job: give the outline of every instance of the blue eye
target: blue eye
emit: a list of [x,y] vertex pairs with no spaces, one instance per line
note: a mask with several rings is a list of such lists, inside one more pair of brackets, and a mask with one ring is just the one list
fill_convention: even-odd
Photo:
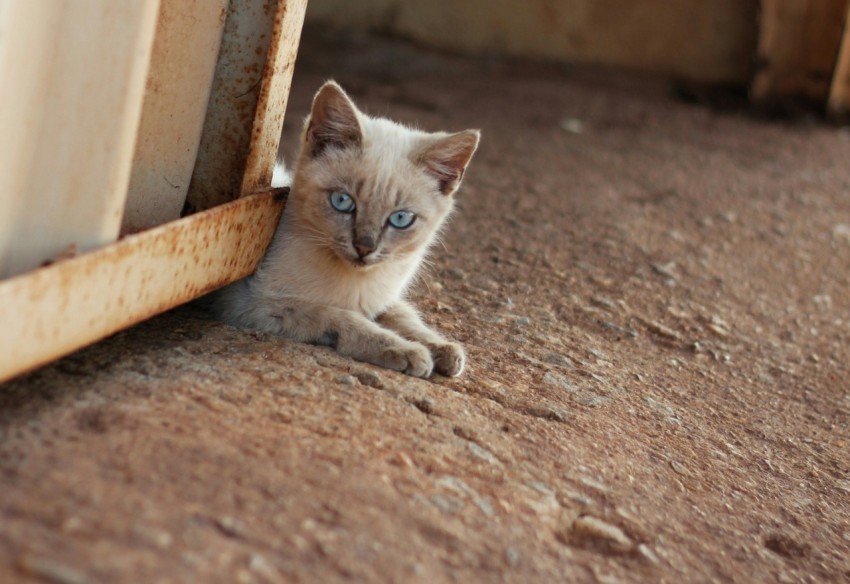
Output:
[[390,225],[398,229],[405,229],[409,227],[414,223],[416,216],[414,213],[404,210],[400,210],[390,214],[388,221]]
[[349,194],[344,192],[335,191],[330,194],[330,203],[334,209],[342,213],[352,213],[355,209],[356,205],[353,199]]

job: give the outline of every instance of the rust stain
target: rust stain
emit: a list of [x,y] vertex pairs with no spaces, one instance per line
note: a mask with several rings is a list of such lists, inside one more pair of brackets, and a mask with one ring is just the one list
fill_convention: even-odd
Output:
[[245,170],[241,186],[242,194],[270,186],[275,157],[278,150],[281,130],[291,82],[294,62],[297,52],[306,5],[306,0],[283,0],[277,4],[263,75],[263,81],[260,87],[253,124],[251,142],[245,164]]
[[[285,32],[285,45],[294,53],[297,48],[306,0],[245,0],[230,3],[206,121],[187,199],[189,208],[207,209],[253,191],[261,183],[251,180],[245,183],[243,175],[254,177],[256,166],[269,166],[261,173],[270,182],[274,156],[257,158],[257,144],[263,144],[263,153],[270,148],[271,142],[266,136],[266,130],[277,135],[274,139],[275,149],[280,136],[280,124],[270,124],[263,112],[270,107],[281,110],[286,107],[289,81],[284,84],[283,98],[269,105],[269,84],[279,87],[280,81],[273,78],[275,70],[270,64],[281,45],[281,31]],[[272,94],[282,93],[277,88]]]
[[284,205],[277,192],[271,191],[242,199],[126,238],[112,245],[0,283],[0,382],[57,358],[251,273],[269,245]]

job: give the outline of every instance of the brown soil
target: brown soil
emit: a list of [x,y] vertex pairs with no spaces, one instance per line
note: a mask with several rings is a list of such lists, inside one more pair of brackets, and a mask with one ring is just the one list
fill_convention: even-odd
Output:
[[290,143],[320,81],[334,73],[366,109],[434,129],[483,128],[483,140],[460,197],[460,208],[415,297],[429,321],[466,344],[471,362],[460,379],[419,380],[344,359],[331,351],[224,326],[184,309],[148,322],[0,388],[0,581],[59,582],[635,582],[833,582],[850,580],[850,176],[850,133],[811,122],[770,122],[674,101],[664,83],[616,73],[453,59],[394,44],[353,38],[324,45],[308,31],[290,108]]

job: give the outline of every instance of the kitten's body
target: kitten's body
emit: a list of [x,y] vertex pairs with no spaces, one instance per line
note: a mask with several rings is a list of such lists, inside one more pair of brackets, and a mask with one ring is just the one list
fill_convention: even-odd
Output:
[[[373,119],[359,112],[338,86],[329,82],[318,91],[305,131],[289,199],[272,245],[255,274],[223,290],[217,297],[217,310],[227,322],[277,333],[301,342],[320,342],[334,345],[338,351],[354,358],[423,377],[435,370],[446,375],[459,375],[465,360],[462,348],[425,326],[403,296],[454,203],[453,196],[478,142],[478,132],[468,131],[453,135],[418,132],[383,119]],[[282,169],[276,168],[275,187],[288,178]],[[412,224],[398,228],[393,221],[400,225],[412,216]]]

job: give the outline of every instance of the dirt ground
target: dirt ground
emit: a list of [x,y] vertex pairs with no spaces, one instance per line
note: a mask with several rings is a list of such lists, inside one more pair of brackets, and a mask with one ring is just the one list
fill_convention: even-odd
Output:
[[0,582],[96,582],[850,582],[850,132],[811,120],[773,121],[674,99],[668,82],[619,73],[485,59],[465,60],[356,36],[326,38],[307,30],[288,116],[290,144],[321,80],[334,75],[366,110],[434,129],[483,128],[483,140],[459,197],[459,210],[414,296],[429,321],[467,346],[470,367],[460,379],[418,380],[339,357],[330,350],[227,327],[186,308],[164,315],[0,388]]

